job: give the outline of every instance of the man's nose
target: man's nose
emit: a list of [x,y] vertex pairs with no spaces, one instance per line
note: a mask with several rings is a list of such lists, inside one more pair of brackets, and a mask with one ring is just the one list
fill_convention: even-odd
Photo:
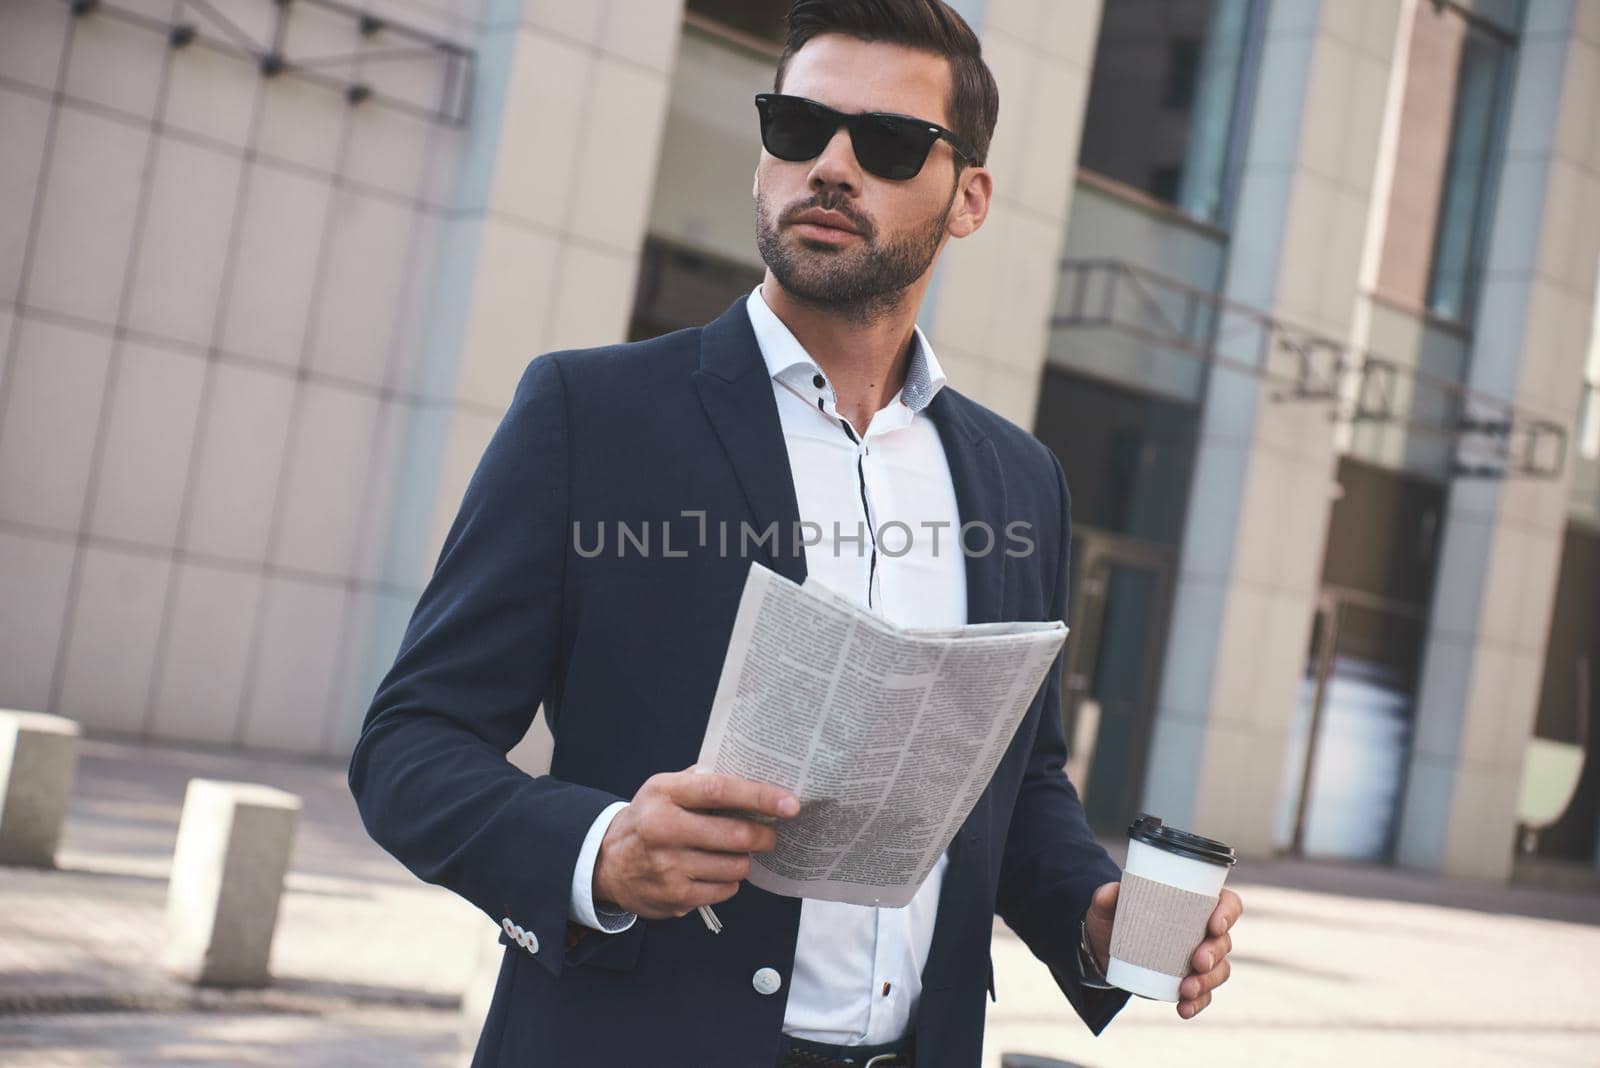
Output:
[[814,162],[809,177],[809,184],[814,189],[836,186],[858,193],[861,186],[861,171],[854,153],[848,129],[840,125]]

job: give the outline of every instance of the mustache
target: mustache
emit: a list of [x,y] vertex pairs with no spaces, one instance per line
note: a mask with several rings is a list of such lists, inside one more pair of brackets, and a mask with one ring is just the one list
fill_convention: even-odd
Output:
[[813,209],[835,212],[845,217],[859,232],[864,239],[870,240],[875,234],[875,229],[869,221],[852,210],[841,198],[824,196],[798,204],[783,213],[779,221],[783,226],[792,223],[798,215]]

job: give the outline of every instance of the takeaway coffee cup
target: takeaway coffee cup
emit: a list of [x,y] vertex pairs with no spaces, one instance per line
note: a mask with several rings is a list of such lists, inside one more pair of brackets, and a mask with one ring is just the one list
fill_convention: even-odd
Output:
[[1230,868],[1235,862],[1234,849],[1222,843],[1164,825],[1160,818],[1141,813],[1130,826],[1128,851],[1114,916],[1107,981],[1124,990],[1151,999],[1177,1003],[1181,981],[1190,973],[1192,955],[1206,936],[1206,927]]

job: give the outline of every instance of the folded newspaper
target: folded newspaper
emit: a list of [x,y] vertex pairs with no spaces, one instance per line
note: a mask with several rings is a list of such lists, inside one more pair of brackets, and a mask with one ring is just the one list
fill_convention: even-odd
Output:
[[800,815],[780,823],[775,851],[755,855],[748,881],[775,894],[898,908],[909,903],[987,786],[1064,642],[1068,629],[1062,621],[989,623],[937,628],[900,628],[810,579],[801,586],[753,562],[741,598],[697,767],[781,786],[793,792],[801,803]]

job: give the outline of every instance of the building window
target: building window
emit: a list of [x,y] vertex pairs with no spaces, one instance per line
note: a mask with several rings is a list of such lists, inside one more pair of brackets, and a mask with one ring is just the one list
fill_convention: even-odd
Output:
[[784,21],[789,5],[788,0],[687,0],[686,12],[713,21],[725,27],[781,46],[785,38]]
[[1071,491],[1073,523],[1155,544],[1176,547],[1181,537],[1186,506],[1190,461],[1197,439],[1197,412],[1193,407],[1105,383],[1053,367],[1045,367],[1035,422],[1036,435],[1061,458]]
[[1455,6],[1417,5],[1406,63],[1406,80],[1377,289],[1380,295],[1402,306],[1463,323],[1471,319],[1488,229],[1489,188],[1504,116],[1514,41],[1503,29],[1467,17]]
[[1500,129],[1512,49],[1506,38],[1477,26],[1469,26],[1461,50],[1454,114],[1429,285],[1428,306],[1437,316],[1466,321],[1474,304],[1486,237],[1492,159],[1497,155],[1497,134]]
[[657,235],[648,235],[642,249],[628,338],[629,342],[646,339],[687,327],[703,325],[727,311],[733,301],[741,298],[763,280],[763,270],[687,247]]
[[1170,204],[1183,213],[1208,222],[1223,224],[1233,169],[1241,89],[1254,64],[1250,61],[1258,21],[1255,0],[1119,0],[1104,7],[1083,131],[1080,162],[1083,167]]
[[1166,73],[1166,88],[1163,103],[1170,110],[1187,111],[1193,108],[1201,54],[1201,41],[1195,38],[1177,38],[1170,41]]

